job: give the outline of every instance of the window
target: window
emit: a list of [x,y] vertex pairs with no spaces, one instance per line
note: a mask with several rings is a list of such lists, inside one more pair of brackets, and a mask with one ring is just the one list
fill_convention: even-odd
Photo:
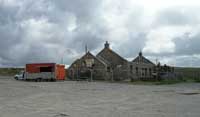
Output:
[[133,70],[133,65],[130,65],[130,72],[134,71]]
[[117,65],[117,68],[121,68],[123,66],[121,65]]
[[40,67],[40,72],[53,72],[53,67]]
[[110,72],[110,67],[107,67],[107,72]]
[[88,67],[92,67],[94,63],[94,59],[87,59],[84,61],[86,66]]
[[144,71],[145,73],[145,69],[143,68],[142,68],[142,76],[146,75],[145,74]]
[[149,69],[149,73],[150,77],[152,75],[152,71],[150,67]]
[[136,67],[136,75],[138,75],[138,67]]
[[147,68],[144,68],[145,72],[145,76],[147,76]]
[[82,67],[85,67],[86,66],[86,62],[84,60],[82,63]]

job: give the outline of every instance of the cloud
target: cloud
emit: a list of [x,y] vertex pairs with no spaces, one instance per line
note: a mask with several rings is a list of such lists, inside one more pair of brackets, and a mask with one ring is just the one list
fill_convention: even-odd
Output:
[[[172,54],[176,53],[176,46],[177,46],[175,42],[174,43],[175,38],[180,38],[186,33],[190,32],[192,28],[189,26],[174,26],[168,25],[170,26],[162,26],[154,28],[148,33],[147,37],[147,41],[145,43],[145,47],[143,49],[144,52],[151,54],[162,54],[160,55],[167,54]],[[182,41],[181,39],[180,41]]]
[[60,62],[61,55],[67,50],[69,50],[65,58],[67,59],[66,64],[70,64],[74,58],[72,58],[83,52],[85,44],[87,44],[91,50],[98,46],[98,45],[102,40],[99,33],[100,33],[104,30],[97,22],[101,20],[99,17],[93,18],[95,14],[98,15],[98,1],[91,0],[87,2],[80,1],[68,1],[64,0],[58,1],[39,0],[36,2],[33,0],[25,1],[21,1],[18,3],[14,0],[8,1],[2,0],[0,6],[0,16],[1,14],[0,23],[1,27],[0,28],[1,41],[0,46],[0,62],[2,66],[20,66],[26,63],[31,62]]
[[154,60],[156,58],[160,58],[160,60],[169,64],[172,63],[178,66],[198,66],[198,65],[191,61],[190,57],[196,60],[197,62],[198,58],[192,57],[199,54],[199,50],[198,43],[200,43],[199,36],[199,25],[200,18],[197,11],[198,11],[199,7],[183,6],[179,7],[175,7],[163,8],[163,9],[156,13],[154,21],[152,22],[152,26],[151,30],[148,34],[147,37],[147,41],[145,42],[145,46],[143,50],[147,55],[154,56]]
[[178,26],[182,26],[195,25],[199,23],[200,22],[199,18],[200,18],[197,11],[199,10],[199,7],[188,7],[180,6],[178,7],[173,7],[167,8],[162,10],[158,13],[157,18],[155,22],[157,22],[157,25],[165,25],[170,26],[168,25]]
[[179,55],[191,55],[200,54],[200,50],[199,45],[200,41],[199,39],[200,35],[200,31],[198,34],[193,35],[189,33],[187,33],[181,37],[176,38],[175,37],[174,42],[176,45],[176,54]]
[[[200,17],[197,11],[200,9],[198,3],[192,0],[189,2],[183,2],[179,0],[175,2],[171,0],[163,2],[159,0],[151,0],[155,3],[151,3],[147,0],[136,1],[124,0],[85,0],[37,0],[37,2],[34,0],[0,0],[0,66],[22,66],[26,63],[33,62],[61,62],[61,58],[64,58],[64,64],[70,64],[84,53],[85,44],[87,45],[89,50],[95,54],[101,50],[105,41],[109,41],[113,49],[125,58],[134,58],[140,50],[143,50],[144,54],[154,59],[157,58],[161,58],[160,60],[169,64],[175,64],[180,66],[189,65],[191,64],[189,57],[199,55],[199,49],[198,45],[199,41]],[[184,59],[184,62],[176,62],[182,59]],[[198,57],[194,57],[195,61],[199,59]]]

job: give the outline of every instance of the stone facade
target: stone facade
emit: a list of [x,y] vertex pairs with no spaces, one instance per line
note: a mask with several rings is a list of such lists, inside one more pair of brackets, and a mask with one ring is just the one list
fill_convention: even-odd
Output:
[[131,73],[130,77],[131,75],[131,80],[152,80],[154,77],[155,71],[155,67],[156,65],[152,62],[144,57],[142,54],[142,52],[140,52],[138,56],[131,62],[130,63],[130,73],[131,71],[130,75]]
[[88,78],[86,79],[101,80],[117,81],[120,80],[133,80],[131,81],[138,80],[154,80],[159,77],[158,74],[160,73],[157,66],[152,62],[143,56],[141,51],[139,54],[134,60],[130,62],[125,59],[119,55],[111,49],[108,42],[106,42],[103,49],[95,56],[88,52],[82,57],[74,62],[72,64],[68,69],[68,77],[71,79],[79,79],[84,78],[82,79]]
[[79,59],[78,59],[73,63],[72,64],[68,69],[69,73],[68,72],[68,77],[71,79],[88,79],[103,80],[107,80],[105,79],[107,76],[106,72],[107,68],[107,65],[102,61],[97,58],[89,52],[87,52],[84,56]]
[[104,49],[103,49],[98,53],[96,57],[101,60],[105,62],[106,64],[107,62],[107,70],[111,76],[107,79],[114,80],[124,80],[129,78],[128,73],[128,61],[126,60],[111,49],[110,50],[109,44],[107,41],[104,46]]

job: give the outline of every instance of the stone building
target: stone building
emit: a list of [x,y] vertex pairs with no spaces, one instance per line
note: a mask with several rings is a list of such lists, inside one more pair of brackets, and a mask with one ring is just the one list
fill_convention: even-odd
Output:
[[86,79],[101,80],[107,80],[111,81],[124,80],[133,80],[131,81],[138,80],[155,80],[155,78],[158,78],[158,72],[160,73],[157,66],[152,62],[143,56],[142,52],[140,52],[138,56],[132,61],[128,61],[119,55],[111,49],[109,44],[110,43],[106,42],[103,49],[95,56],[90,53],[91,52],[86,52],[81,58],[76,60],[72,64],[68,69],[68,77],[72,79],[79,79],[84,78],[82,79],[88,78]]
[[84,56],[72,63],[72,65],[68,68],[69,74],[68,72],[68,76],[70,79],[74,79],[91,78],[92,76],[92,79],[97,80],[121,80],[128,79],[128,71],[127,73],[128,65],[128,61],[126,60],[122,57],[112,50],[110,48],[108,42],[106,42],[103,49],[97,54],[97,56],[92,55],[90,52],[87,52]]
[[86,54],[79,59],[78,59],[74,62],[72,64],[68,69],[69,72],[68,75],[70,79],[89,79],[102,80],[106,80],[107,76],[107,64],[106,64],[102,61],[93,55],[89,52],[86,53]]
[[107,64],[107,72],[109,73],[107,79],[110,80],[124,80],[129,78],[128,73],[128,61],[119,55],[111,49],[108,42],[106,40],[106,42],[103,49],[98,53],[96,57],[102,61]]
[[139,55],[131,62],[130,63],[130,72],[131,72],[130,74],[131,80],[152,80],[154,78],[155,68],[156,65],[152,62],[143,56],[142,52],[139,52]]

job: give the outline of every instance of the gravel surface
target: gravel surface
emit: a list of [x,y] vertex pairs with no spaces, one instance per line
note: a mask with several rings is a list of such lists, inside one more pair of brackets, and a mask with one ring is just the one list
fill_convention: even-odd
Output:
[[31,82],[17,81],[10,77],[6,77],[0,76],[0,117],[200,117],[200,84],[192,83],[185,84],[165,85],[136,85],[115,83],[97,82],[75,81],[53,82]]

